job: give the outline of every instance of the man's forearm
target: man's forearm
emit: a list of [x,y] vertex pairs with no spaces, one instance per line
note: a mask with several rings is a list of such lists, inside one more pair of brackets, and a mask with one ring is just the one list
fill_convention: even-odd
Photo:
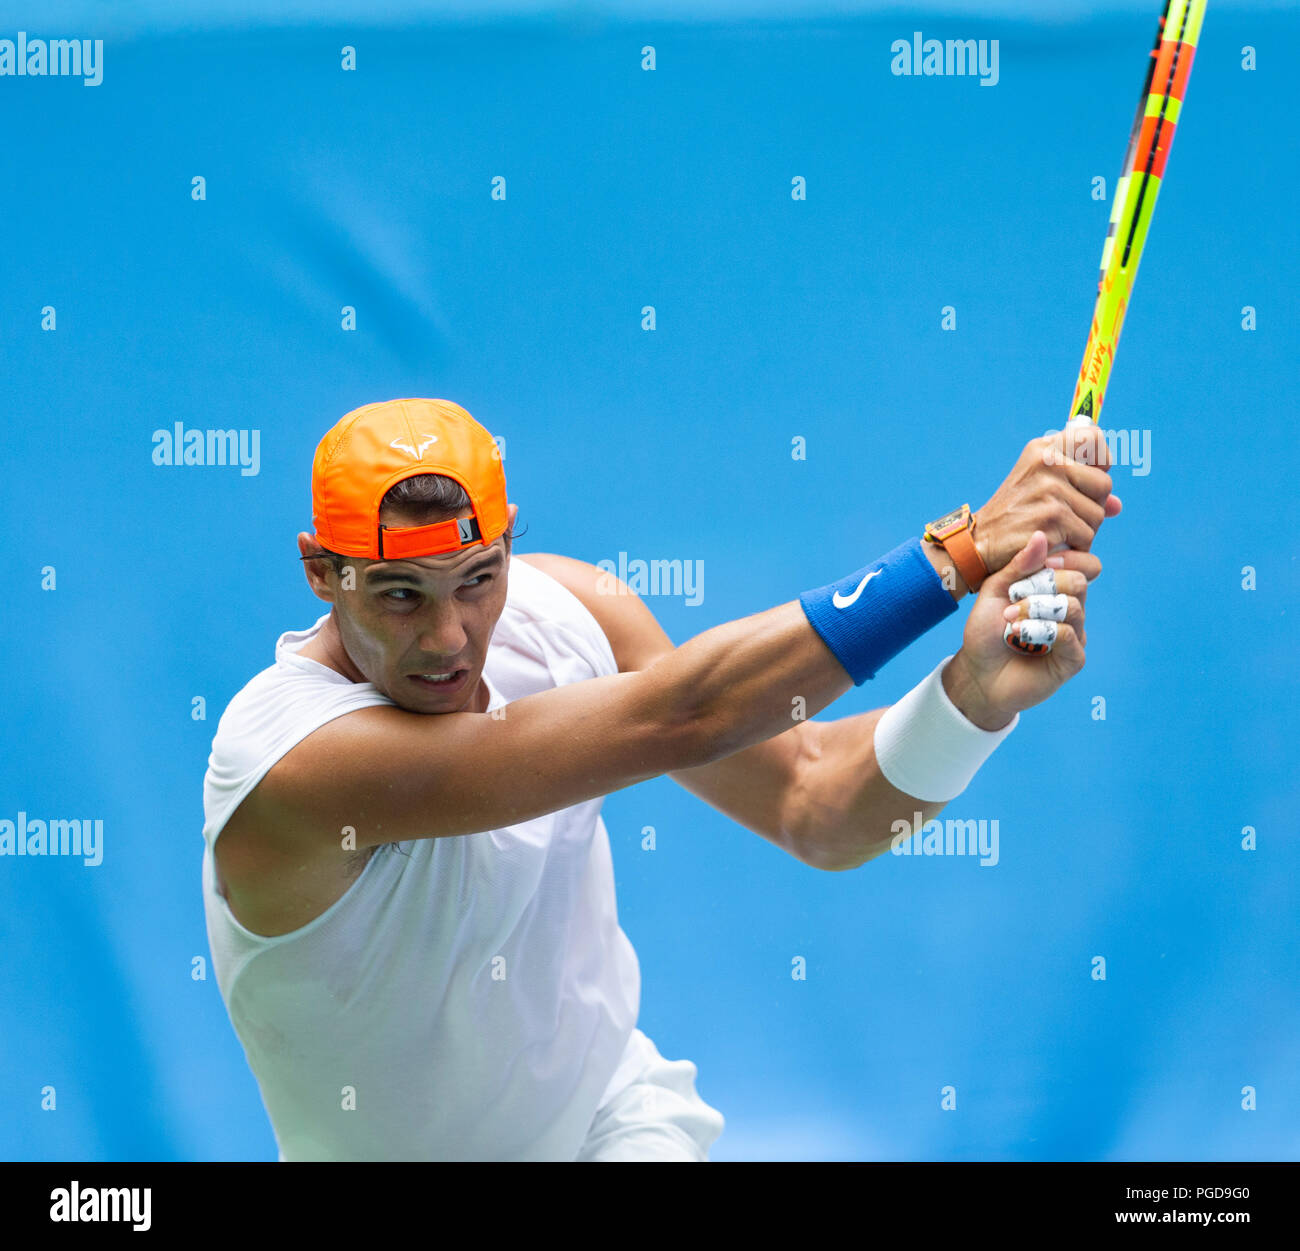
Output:
[[682,714],[708,729],[706,737],[715,747],[714,758],[735,753],[789,729],[796,700],[805,716],[813,716],[853,687],[851,678],[808,620],[800,604],[792,601],[761,613],[713,627],[657,659],[641,672],[688,712]]
[[[885,708],[824,724],[808,720],[853,685],[845,669],[796,602],[711,629],[657,659],[646,671],[663,690],[673,690],[677,699],[686,698],[689,720],[705,729],[696,740],[711,744],[707,777],[700,788],[701,771],[685,766],[674,775],[742,822],[818,868],[853,868],[880,854],[890,843],[898,820],[914,821],[918,811],[926,821],[946,804],[924,801],[895,787],[875,757],[875,727]],[[959,658],[945,667],[941,678],[953,719],[986,732],[1000,730],[1010,719],[987,708]],[[755,818],[753,809],[761,798],[763,811]],[[757,787],[756,771],[768,774]],[[781,743],[761,746],[776,735]]]
[[923,823],[942,811],[946,804],[924,802],[898,790],[884,777],[875,758],[874,730],[886,707],[828,722],[809,722],[799,728],[810,735],[809,750],[802,752],[791,795],[784,806],[789,827],[787,833],[800,858],[812,866],[833,872],[856,868],[889,849],[898,820],[913,826],[918,812]]
[[[902,816],[913,819],[919,803],[897,791],[880,774],[870,747],[874,726],[883,709],[827,724],[809,720],[853,687],[852,679],[796,601],[707,630],[676,649],[637,595],[608,593],[608,577],[592,566],[553,555],[528,558],[557,578],[587,605],[610,640],[620,672],[654,673],[655,700],[668,699],[675,708],[669,719],[708,727],[692,737],[713,746],[696,761],[677,766],[671,776],[711,805],[806,863],[846,868],[877,855],[888,841],[891,822]],[[941,580],[947,567],[946,553],[937,547],[925,554]],[[946,593],[958,598],[967,592],[958,575]],[[921,805],[928,818],[939,808]]]
[[[910,833],[943,810],[947,803],[924,801],[895,788],[883,773],[876,756],[876,724],[888,709],[882,708],[830,722],[809,722],[799,728],[805,739],[780,806],[787,824],[787,838],[805,862],[830,871],[856,868],[890,848],[900,821],[906,822]],[[961,657],[947,663],[941,677],[945,692],[959,713],[982,731],[1003,729],[1009,718],[988,712],[971,686]]]
[[650,695],[673,702],[668,714],[675,725],[685,720],[715,747],[711,760],[747,748],[787,727],[791,709],[798,704],[806,717],[819,711],[853,685],[868,681],[887,661],[954,611],[958,587],[941,573],[937,562],[920,541],[912,538],[849,576],[803,593],[798,600],[703,633],[649,667]]

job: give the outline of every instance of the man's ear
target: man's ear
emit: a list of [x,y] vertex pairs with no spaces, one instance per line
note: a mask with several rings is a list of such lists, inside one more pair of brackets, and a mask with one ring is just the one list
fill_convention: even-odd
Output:
[[[303,559],[302,563],[305,575],[312,591],[318,598],[328,603],[334,603],[334,583],[330,576],[334,572],[332,559],[322,554],[316,559]],[[298,535],[297,540],[300,556],[309,557],[314,553],[322,552],[320,546],[310,534],[303,532]]]

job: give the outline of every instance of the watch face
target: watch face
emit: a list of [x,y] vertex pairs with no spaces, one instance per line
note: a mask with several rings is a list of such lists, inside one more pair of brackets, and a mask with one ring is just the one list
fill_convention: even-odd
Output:
[[961,507],[930,523],[929,530],[936,538],[943,538],[957,530],[965,528],[966,509]]

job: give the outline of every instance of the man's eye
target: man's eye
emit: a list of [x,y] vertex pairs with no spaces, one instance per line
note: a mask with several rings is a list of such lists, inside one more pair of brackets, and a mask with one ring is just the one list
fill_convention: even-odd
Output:
[[480,574],[466,581],[463,585],[473,589],[483,585],[490,581],[492,576],[491,574]]
[[[384,593],[384,598],[390,598],[394,596],[416,596],[417,592],[409,588],[395,588]],[[403,599],[399,599],[391,602],[410,602],[409,600]]]

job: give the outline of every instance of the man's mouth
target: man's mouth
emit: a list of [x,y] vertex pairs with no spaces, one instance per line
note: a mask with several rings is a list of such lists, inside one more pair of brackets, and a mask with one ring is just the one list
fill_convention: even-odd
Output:
[[443,692],[449,692],[460,688],[467,679],[469,670],[464,668],[445,670],[409,675],[410,680],[427,689]]

